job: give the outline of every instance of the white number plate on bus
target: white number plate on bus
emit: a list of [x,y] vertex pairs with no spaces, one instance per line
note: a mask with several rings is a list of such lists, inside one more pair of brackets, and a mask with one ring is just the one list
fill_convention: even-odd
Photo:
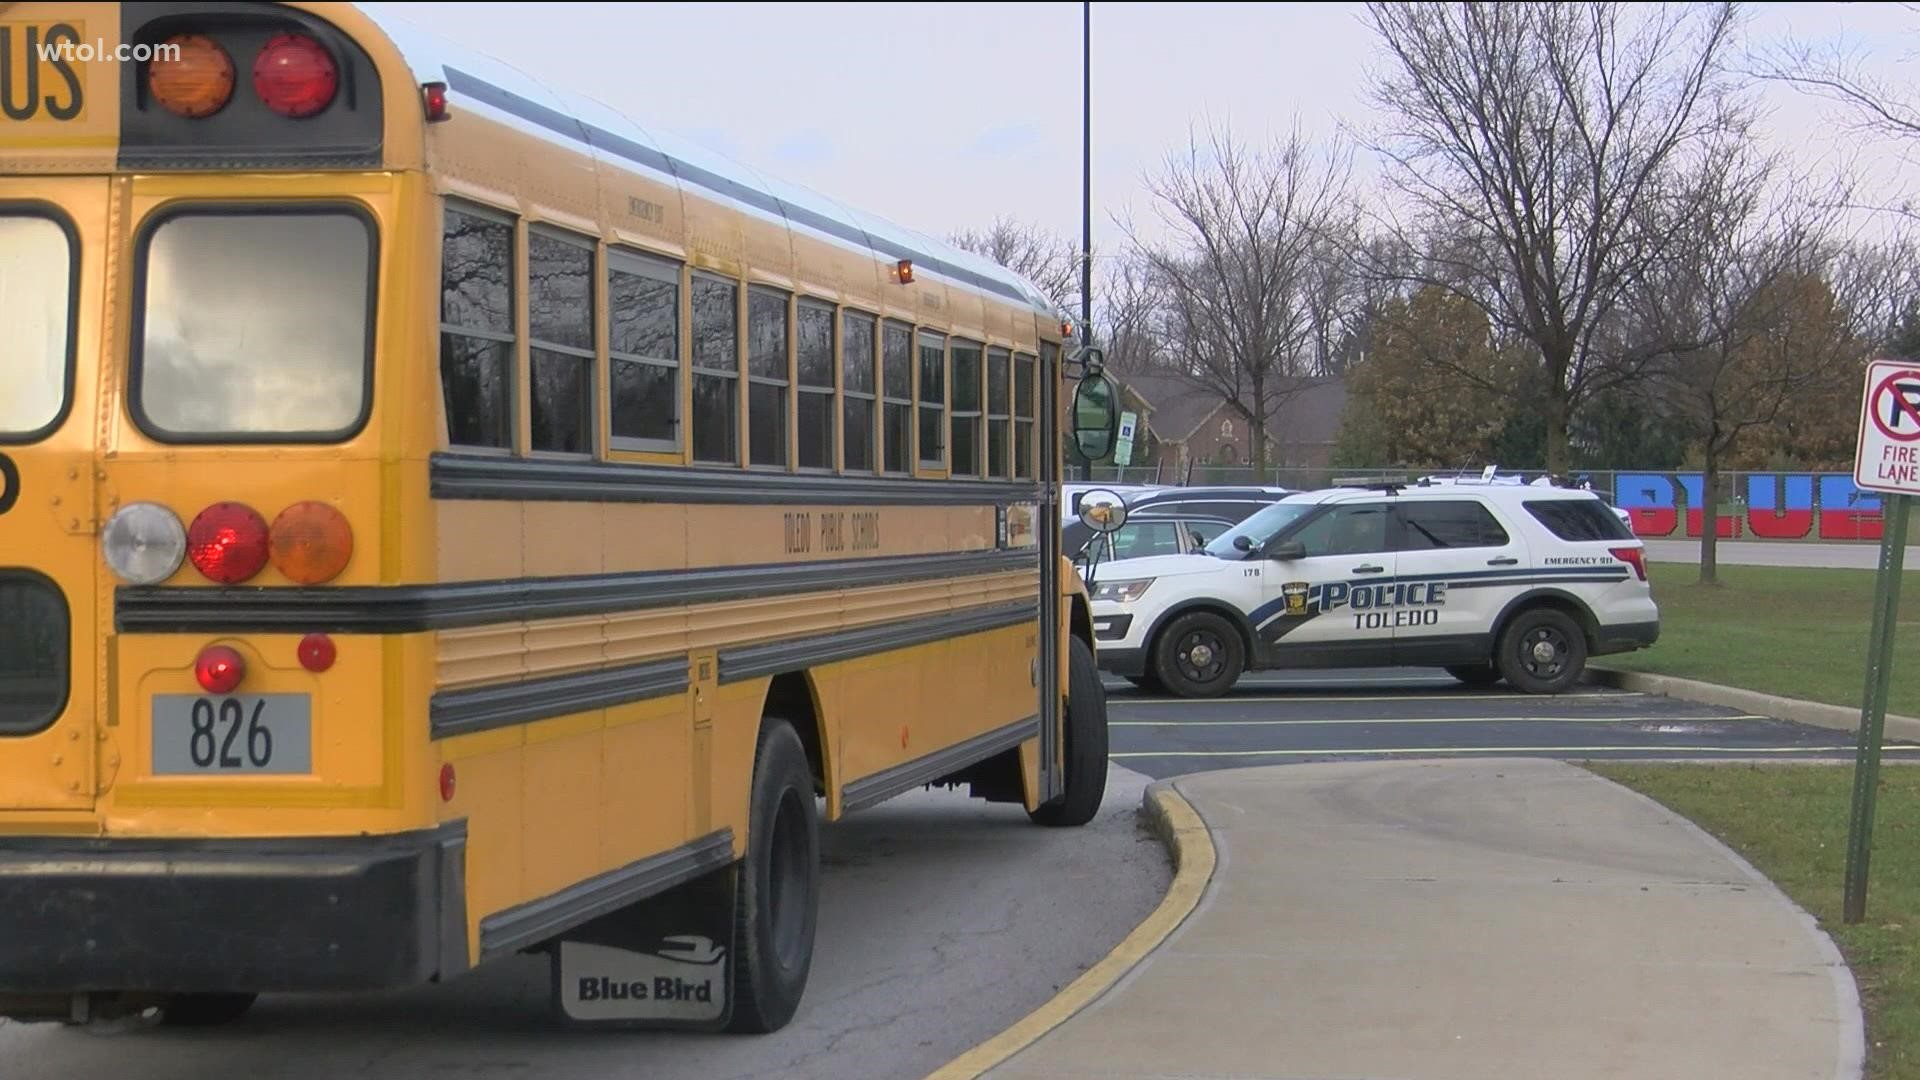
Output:
[[311,706],[309,694],[282,694],[215,696],[188,694],[159,694],[152,701],[152,772],[156,775],[201,774],[307,774],[311,772]]

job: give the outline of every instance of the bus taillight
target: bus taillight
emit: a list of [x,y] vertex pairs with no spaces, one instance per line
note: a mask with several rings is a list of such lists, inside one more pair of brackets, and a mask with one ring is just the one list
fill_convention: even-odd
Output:
[[303,501],[289,506],[277,516],[270,530],[270,553],[275,567],[290,580],[303,585],[319,584],[331,580],[343,571],[351,556],[353,548],[352,530],[344,516],[330,504],[316,501]]
[[170,112],[189,119],[205,118],[219,112],[231,99],[234,83],[234,65],[226,50],[209,37],[200,34],[184,33],[175,35],[164,43],[165,52],[157,51],[148,69],[148,86],[153,99]]
[[216,645],[207,647],[199,654],[194,667],[196,680],[208,693],[224,695],[236,689],[245,676],[245,661],[232,647]]
[[317,40],[303,34],[283,33],[268,40],[261,49],[252,69],[253,87],[261,102],[274,112],[292,118],[304,118],[318,113],[332,102],[338,86],[338,70],[331,54]]
[[209,506],[196,516],[187,531],[188,558],[202,575],[214,582],[229,585],[241,583],[255,576],[266,564],[268,557],[269,535],[266,521],[252,508],[238,502],[221,502]]

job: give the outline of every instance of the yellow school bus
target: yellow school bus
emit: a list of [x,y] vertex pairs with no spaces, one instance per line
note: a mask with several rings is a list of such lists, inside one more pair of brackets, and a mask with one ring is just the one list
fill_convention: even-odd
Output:
[[0,721],[0,1015],[68,1021],[152,1009],[176,1024],[236,1019],[262,991],[363,991],[446,979],[499,956],[551,952],[558,1003],[569,1020],[771,1031],[791,1019],[808,979],[817,901],[819,823],[930,784],[961,785],[1052,826],[1087,822],[1104,793],[1106,722],[1085,599],[1058,548],[1059,417],[1097,458],[1113,435],[1112,385],[1082,365],[1054,305],[1017,274],[751,171],[396,20],[342,3],[0,3]]

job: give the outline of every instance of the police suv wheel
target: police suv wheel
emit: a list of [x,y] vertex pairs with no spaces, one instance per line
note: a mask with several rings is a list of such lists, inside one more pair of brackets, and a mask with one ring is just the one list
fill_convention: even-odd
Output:
[[1492,686],[1502,678],[1501,673],[1492,663],[1484,664],[1447,666],[1446,670],[1449,675],[1469,687],[1482,688]]
[[1497,657],[1498,670],[1511,686],[1527,693],[1544,694],[1564,693],[1574,685],[1582,672],[1587,655],[1586,637],[1577,622],[1565,613],[1550,608],[1535,608],[1520,613],[1508,625],[1501,637]]
[[767,1034],[785,1026],[796,1012],[809,977],[819,897],[819,830],[813,780],[802,742],[785,720],[771,719],[764,722],[759,738],[752,787],[747,853],[739,868],[735,894],[734,975],[733,1007],[728,1031]]
[[1210,612],[1200,611],[1179,616],[1160,633],[1155,643],[1152,660],[1154,675],[1175,695],[1191,698],[1216,697],[1231,689],[1245,669],[1244,647],[1237,629],[1224,618]]
[[1093,819],[1104,798],[1108,768],[1109,736],[1105,694],[1092,651],[1083,640],[1075,636],[1069,640],[1069,672],[1062,755],[1065,792],[1028,814],[1035,824],[1053,827],[1079,827]]

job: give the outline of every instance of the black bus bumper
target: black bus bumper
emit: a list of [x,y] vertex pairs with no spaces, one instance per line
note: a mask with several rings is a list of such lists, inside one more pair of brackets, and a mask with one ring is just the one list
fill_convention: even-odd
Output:
[[468,968],[464,889],[465,823],[430,830],[396,835],[276,840],[180,840],[0,837],[0,995],[35,995],[122,991],[163,993],[369,990],[414,985]]

